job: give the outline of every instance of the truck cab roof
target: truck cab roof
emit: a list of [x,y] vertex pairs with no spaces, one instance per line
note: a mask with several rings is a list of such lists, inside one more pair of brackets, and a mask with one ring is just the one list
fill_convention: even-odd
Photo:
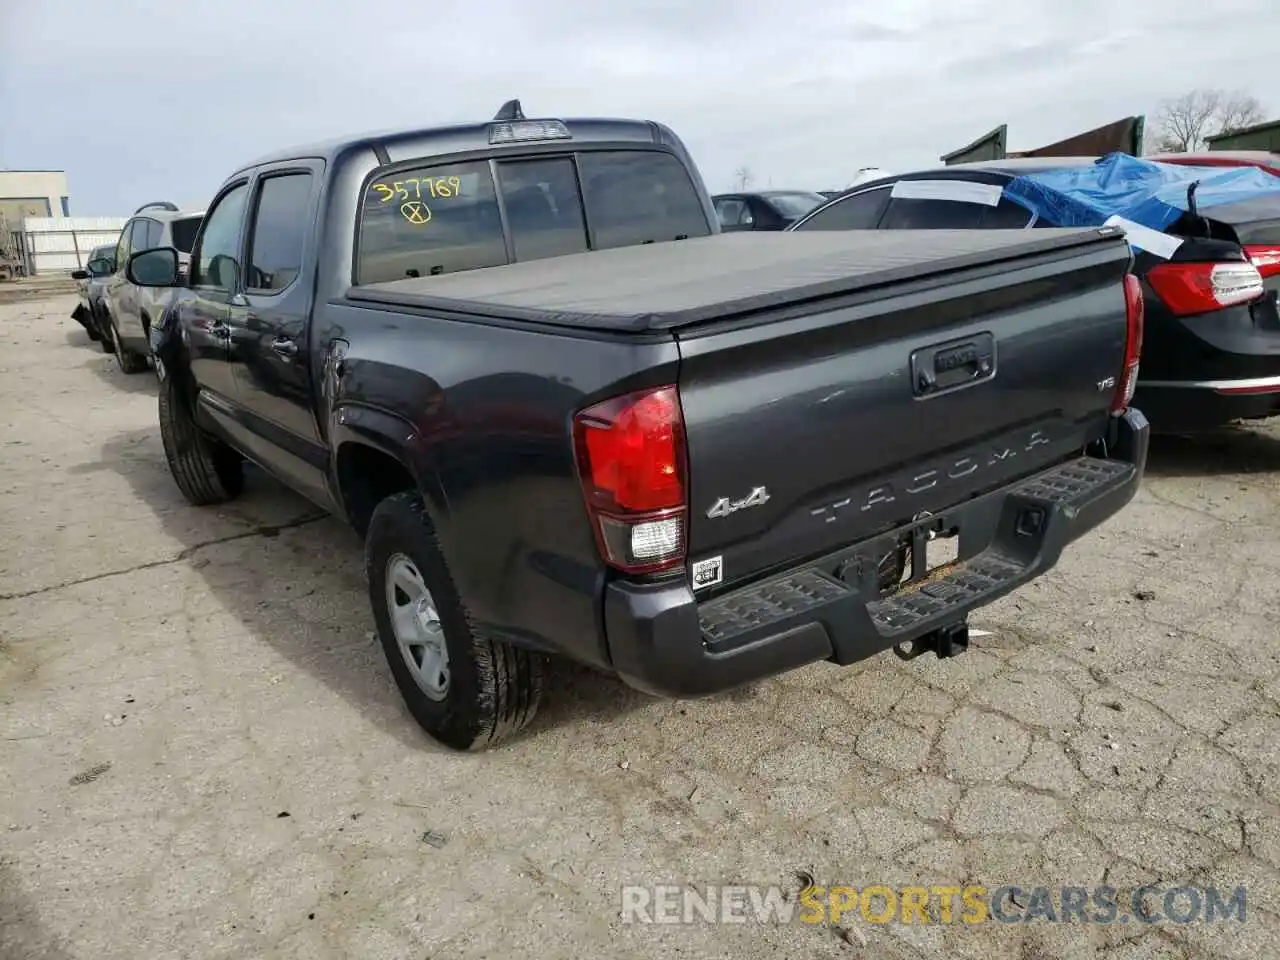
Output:
[[424,156],[494,150],[505,144],[493,141],[494,129],[506,124],[562,124],[569,135],[551,138],[533,137],[511,141],[512,145],[526,150],[537,147],[540,139],[549,147],[562,149],[567,144],[587,142],[624,142],[678,145],[679,141],[666,125],[654,121],[620,118],[540,118],[529,120],[501,120],[372,132],[278,150],[244,165],[241,170],[303,158],[318,158],[330,164],[351,153],[368,150],[376,154],[383,165]]

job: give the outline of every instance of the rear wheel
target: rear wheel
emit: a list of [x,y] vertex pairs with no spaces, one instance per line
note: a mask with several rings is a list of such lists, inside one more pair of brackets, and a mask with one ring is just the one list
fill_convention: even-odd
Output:
[[237,452],[201,430],[195,423],[186,400],[177,381],[172,377],[160,382],[158,406],[161,436],[166,457],[172,476],[183,495],[191,504],[199,506],[221,503],[236,498],[243,491],[243,460]]
[[92,317],[99,334],[97,338],[103,353],[110,354],[115,353],[113,327],[109,319],[104,313],[105,308],[100,308]]
[[124,346],[119,334],[118,327],[112,317],[111,324],[114,349],[121,371],[126,374],[134,374],[146,371],[148,364],[146,355],[137,353]]
[[392,675],[412,715],[428,734],[445,745],[460,750],[477,750],[492,746],[523,729],[535,716],[543,693],[544,657],[478,633],[456,588],[432,526],[417,492],[396,493],[381,502],[372,515],[366,539],[366,569],[370,599],[378,632]]

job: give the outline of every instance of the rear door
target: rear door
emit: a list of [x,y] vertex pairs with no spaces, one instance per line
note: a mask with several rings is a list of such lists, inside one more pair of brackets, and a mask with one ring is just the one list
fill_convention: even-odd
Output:
[[313,235],[323,166],[320,161],[303,161],[260,171],[254,184],[247,223],[247,249],[242,293],[233,297],[228,306],[228,357],[235,383],[236,418],[245,430],[242,440],[248,453],[292,485],[324,500],[327,456],[317,425],[312,392],[313,356],[308,337],[315,262]]
[[131,241],[135,224],[139,221],[135,220],[127,221],[118,239],[114,255],[115,259],[115,270],[106,281],[104,295],[111,318],[118,318],[128,307],[128,292],[132,285],[127,282],[126,271],[128,259],[132,252]]

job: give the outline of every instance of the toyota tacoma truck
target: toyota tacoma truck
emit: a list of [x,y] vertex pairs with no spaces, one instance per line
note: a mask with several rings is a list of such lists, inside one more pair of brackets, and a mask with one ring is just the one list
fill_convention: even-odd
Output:
[[1142,301],[1125,238],[1115,229],[720,234],[708,190],[680,140],[663,124],[623,120],[528,120],[513,100],[491,122],[363,137],[280,153],[237,170],[217,192],[199,229],[185,278],[171,247],[133,253],[126,268],[131,283],[179,289],[154,331],[162,445],[177,486],[193,505],[215,504],[241,494],[248,460],[349,523],[363,539],[369,596],[379,639],[410,712],[431,736],[458,750],[487,747],[529,723],[541,697],[548,654],[575,658],[654,695],[702,696],[822,660],[848,665],[885,651],[950,657],[966,649],[966,615],[1051,569],[1066,545],[1118,511],[1133,497],[1145,466],[1149,426],[1131,403],[1142,335]]

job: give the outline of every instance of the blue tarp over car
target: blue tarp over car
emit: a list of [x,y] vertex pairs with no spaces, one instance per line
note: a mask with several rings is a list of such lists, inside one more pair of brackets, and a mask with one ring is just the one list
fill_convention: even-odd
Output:
[[1036,172],[1016,177],[1004,189],[1004,195],[1046,221],[1059,227],[1100,226],[1113,216],[1152,230],[1162,231],[1188,210],[1187,191],[1192,182],[1200,181],[1194,196],[1198,211],[1211,217],[1213,207],[1230,205],[1260,198],[1280,199],[1280,178],[1255,167],[1206,167],[1160,163],[1113,152],[1091,165]]

